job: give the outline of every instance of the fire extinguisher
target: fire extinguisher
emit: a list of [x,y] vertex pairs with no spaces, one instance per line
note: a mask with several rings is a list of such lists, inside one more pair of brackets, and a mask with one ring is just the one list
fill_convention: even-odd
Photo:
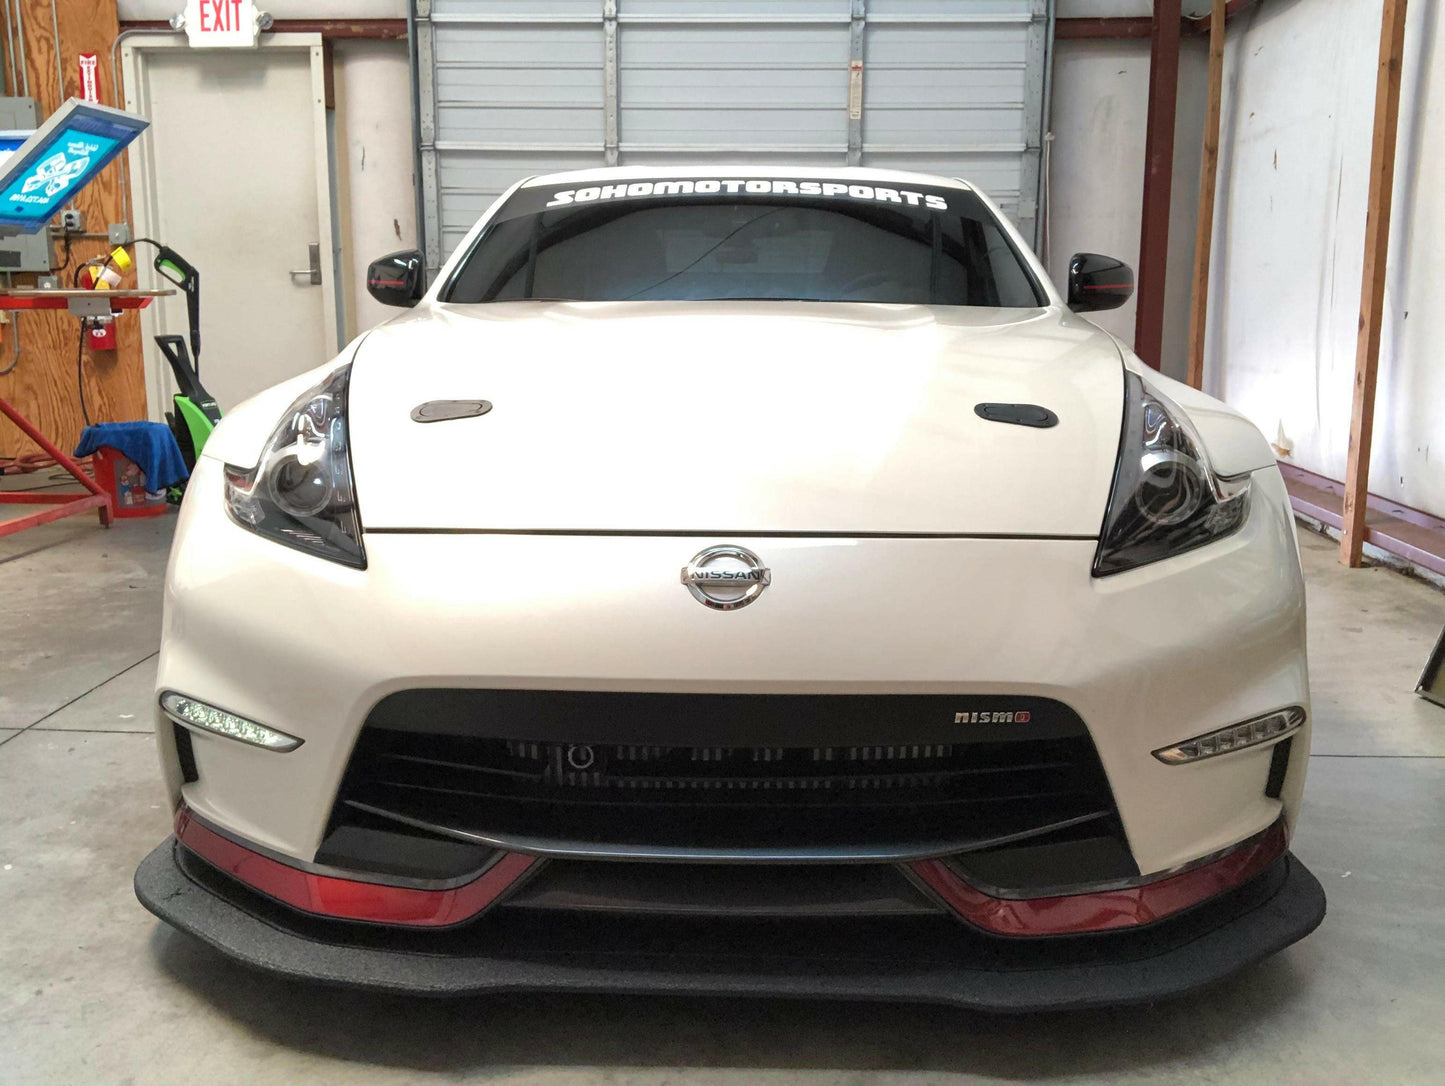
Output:
[[[133,266],[131,258],[123,247],[117,247],[104,257],[88,263],[79,269],[76,279],[77,284],[84,289],[105,290],[118,288],[123,274]],[[113,314],[86,318],[84,322],[85,343],[92,352],[104,351],[115,352],[118,346],[116,326]]]

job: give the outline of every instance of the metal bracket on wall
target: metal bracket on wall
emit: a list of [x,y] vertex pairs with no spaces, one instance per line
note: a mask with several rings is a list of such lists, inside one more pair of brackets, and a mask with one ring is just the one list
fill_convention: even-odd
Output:
[[618,46],[618,9],[617,0],[603,0],[604,66],[604,152],[606,166],[616,166],[619,160],[619,69]]

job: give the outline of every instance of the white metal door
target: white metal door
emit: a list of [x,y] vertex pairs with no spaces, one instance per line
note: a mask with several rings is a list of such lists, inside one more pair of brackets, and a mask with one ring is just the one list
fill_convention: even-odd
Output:
[[492,199],[513,181],[529,174],[610,164],[689,164],[741,159],[814,165],[867,164],[965,177],[989,192],[1029,238],[1036,235],[1053,3],[1044,0],[413,0],[422,233],[432,267],[445,258]]
[[[168,244],[198,268],[201,278],[202,381],[224,411],[258,391],[326,361],[338,348],[330,165],[323,94],[323,57],[320,36],[277,34],[256,50],[192,50],[179,40],[137,41],[124,48],[128,108],[150,117],[153,126],[130,157],[136,234]],[[145,313],[147,385],[153,418],[169,407],[173,389],[168,367],[150,340],[155,333],[186,333],[186,303],[180,295],[162,300]],[[156,250],[141,243],[136,248],[142,284],[164,286],[149,266]]]

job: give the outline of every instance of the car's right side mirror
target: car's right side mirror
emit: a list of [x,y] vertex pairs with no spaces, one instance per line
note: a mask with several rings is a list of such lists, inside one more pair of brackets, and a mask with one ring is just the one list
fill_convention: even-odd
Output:
[[1121,261],[1111,257],[1090,253],[1076,253],[1069,261],[1067,299],[1069,308],[1076,312],[1096,311],[1118,308],[1133,295],[1135,283],[1134,271]]
[[405,307],[413,307],[424,295],[426,290],[424,257],[418,250],[405,250],[388,254],[369,265],[367,276],[367,288],[372,297],[385,305]]

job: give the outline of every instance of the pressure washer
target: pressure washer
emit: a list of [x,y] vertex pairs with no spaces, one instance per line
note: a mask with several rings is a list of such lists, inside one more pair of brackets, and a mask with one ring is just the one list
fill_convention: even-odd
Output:
[[175,334],[157,335],[154,340],[170,366],[179,391],[173,396],[174,410],[166,412],[166,419],[189,469],[193,468],[208,438],[222,416],[216,402],[202,385],[199,374],[200,352],[200,276],[197,269],[173,249],[152,241],[158,250],[152,265],[157,273],[180,288],[186,296],[189,339]]

